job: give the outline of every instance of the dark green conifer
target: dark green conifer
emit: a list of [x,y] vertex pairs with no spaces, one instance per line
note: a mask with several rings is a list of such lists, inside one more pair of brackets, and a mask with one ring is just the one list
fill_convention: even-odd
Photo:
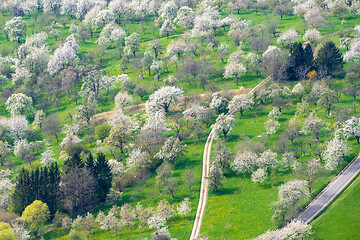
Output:
[[327,75],[331,75],[333,74],[337,71],[341,71],[343,67],[343,60],[342,55],[340,51],[331,40],[330,42],[327,42],[320,48],[316,58],[316,66],[318,70],[318,71],[323,70]]
[[97,183],[96,190],[97,191],[95,191],[98,196],[100,201],[105,201],[107,195],[111,187],[112,179],[111,167],[109,165],[103,153],[98,153],[97,156],[97,160],[95,163],[95,167],[94,176]]

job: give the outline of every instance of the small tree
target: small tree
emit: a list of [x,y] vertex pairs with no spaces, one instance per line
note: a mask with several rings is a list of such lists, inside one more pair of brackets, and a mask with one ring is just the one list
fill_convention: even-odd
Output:
[[187,145],[181,145],[181,143],[179,139],[174,137],[169,137],[165,142],[162,148],[155,156],[155,157],[160,159],[164,161],[170,161],[174,166],[177,157],[184,154],[187,150]]
[[265,180],[267,176],[267,172],[262,168],[258,168],[255,172],[252,173],[251,177],[251,181],[256,182],[254,183],[258,182],[259,183],[259,187],[260,187],[260,183],[261,183]]
[[254,104],[253,100],[249,98],[247,94],[243,94],[239,95],[235,95],[229,103],[228,106],[229,111],[233,114],[237,113],[235,112],[240,112],[241,116],[243,116],[243,112],[247,109],[250,109]]
[[273,119],[268,119],[265,123],[266,134],[269,136],[270,139],[270,135],[274,134],[280,126],[279,122]]
[[176,178],[173,177],[167,180],[167,185],[165,187],[165,191],[170,194],[171,194],[171,195],[174,200],[174,193],[179,190],[178,182]]
[[178,214],[181,215],[188,215],[191,211],[191,204],[189,198],[184,198],[183,200],[177,208]]
[[194,174],[193,170],[192,170],[189,168],[187,168],[185,175],[185,183],[187,187],[189,190],[190,192],[191,190],[191,189],[195,182],[194,178]]
[[225,177],[224,177],[222,169],[220,165],[216,163],[215,164],[213,163],[210,169],[210,173],[208,178],[209,182],[209,187],[214,189],[216,193],[218,190],[218,188],[222,186],[223,181]]
[[5,23],[4,31],[5,31],[10,38],[11,41],[15,41],[16,40],[19,44],[21,39],[25,34],[26,36],[27,24],[23,19],[22,21],[22,17],[15,17]]
[[130,140],[131,136],[131,131],[129,130],[129,126],[122,125],[118,125],[120,126],[113,127],[110,132],[109,136],[105,139],[106,144],[116,148],[120,148],[121,153],[125,153],[123,151],[124,144],[128,142]]
[[310,159],[306,165],[306,163],[302,164],[301,173],[307,182],[309,193],[312,193],[312,186],[315,180],[320,177],[319,171],[321,168],[320,160],[315,158],[311,160]]
[[218,117],[215,124],[213,125],[212,126],[215,136],[216,136],[221,133],[222,133],[225,139],[227,138],[227,134],[232,131],[232,130],[236,123],[236,121],[233,115],[227,116],[226,117],[223,113],[218,116]]
[[182,89],[172,86],[166,86],[161,88],[149,96],[149,101],[153,103],[155,107],[162,108],[163,108],[167,113],[171,104],[172,103],[177,101],[179,97],[183,96],[184,91]]
[[360,140],[359,142],[360,136],[360,118],[358,118],[352,117],[343,123],[343,131],[349,134],[354,136],[356,139],[358,144],[360,144]]
[[338,102],[339,98],[338,94],[333,90],[326,88],[320,95],[320,97],[318,101],[318,107],[321,108],[325,108],[327,111],[329,117],[330,115],[331,107],[332,107],[334,103]]
[[50,213],[47,204],[42,202],[36,199],[33,203],[26,207],[22,214],[22,217],[29,228],[34,234],[36,237],[40,229],[50,217]]
[[16,115],[33,114],[33,102],[31,98],[26,95],[22,93],[14,93],[16,94],[12,94],[7,100],[5,104],[7,105],[7,109],[12,115]]

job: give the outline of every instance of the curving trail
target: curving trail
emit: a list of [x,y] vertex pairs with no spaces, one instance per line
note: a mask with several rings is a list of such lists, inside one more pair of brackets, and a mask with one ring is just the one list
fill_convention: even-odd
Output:
[[308,223],[316,217],[326,206],[330,204],[335,197],[341,193],[343,189],[345,189],[352,180],[357,176],[360,171],[360,155],[350,163],[330,182],[324,189],[306,208],[299,216],[298,219],[304,222]]
[[[190,240],[194,240],[198,238],[199,236],[202,222],[205,211],[206,204],[207,200],[208,190],[208,185],[207,180],[209,175],[210,169],[210,159],[211,147],[214,137],[214,135],[212,131],[211,131],[208,137],[204,148],[203,159],[202,182],[201,180],[200,194],[198,206],[196,215],[190,238]],[[250,96],[264,84],[270,80],[272,78],[269,76],[263,80],[246,94]],[[229,116],[229,113],[227,113],[226,116]],[[237,93],[240,94],[245,92],[240,92],[242,93]]]

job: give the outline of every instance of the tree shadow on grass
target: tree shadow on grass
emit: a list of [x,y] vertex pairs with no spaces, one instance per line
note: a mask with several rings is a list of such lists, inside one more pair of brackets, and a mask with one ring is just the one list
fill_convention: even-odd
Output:
[[212,193],[218,196],[227,195],[231,195],[235,193],[235,191],[238,191],[238,188],[219,188],[217,192],[216,193],[213,189]]

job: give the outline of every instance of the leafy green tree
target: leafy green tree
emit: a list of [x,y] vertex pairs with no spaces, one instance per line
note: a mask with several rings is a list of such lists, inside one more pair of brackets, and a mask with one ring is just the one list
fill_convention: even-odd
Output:
[[95,162],[94,169],[94,177],[97,184],[95,191],[98,196],[100,201],[105,201],[110,189],[112,185],[112,177],[111,168],[103,153],[98,153],[97,157],[97,161]]
[[224,179],[225,178],[223,174],[222,168],[221,168],[220,164],[216,163],[215,164],[213,163],[210,169],[209,180],[209,187],[212,188],[217,192],[219,187],[221,187]]
[[334,103],[338,102],[339,98],[338,94],[333,90],[327,88],[322,92],[318,101],[318,107],[320,108],[324,108],[327,110],[328,116],[330,115],[331,107],[332,107]]
[[95,133],[96,139],[100,140],[104,140],[107,136],[108,138],[109,133],[111,129],[111,126],[110,125],[105,123],[106,124],[101,124],[95,127]]
[[331,75],[336,71],[341,71],[343,67],[343,59],[342,55],[340,51],[335,45],[332,41],[329,41],[324,44],[319,50],[316,60],[316,65],[318,69],[322,69],[327,75]]
[[26,207],[22,214],[22,217],[30,230],[34,233],[35,236],[37,236],[39,230],[45,223],[49,218],[50,217],[50,213],[47,204],[40,201],[36,199],[33,203]]

